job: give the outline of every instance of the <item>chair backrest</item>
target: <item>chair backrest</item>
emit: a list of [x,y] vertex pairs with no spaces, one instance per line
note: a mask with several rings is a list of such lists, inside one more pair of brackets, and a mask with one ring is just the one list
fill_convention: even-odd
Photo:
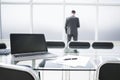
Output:
[[120,80],[120,62],[113,61],[115,62],[108,62],[101,65],[97,70],[97,79],[95,80]]
[[27,67],[12,65],[8,64],[4,64],[0,63],[0,80],[39,80],[39,78],[38,78],[36,73],[31,69]]
[[112,42],[93,42],[92,47],[95,49],[112,49],[114,45],[113,44]]
[[4,43],[0,43],[0,49],[6,49],[6,44]]
[[90,43],[88,42],[80,42],[76,41],[73,41],[69,42],[69,48],[84,49],[86,49],[90,48]]
[[61,41],[47,41],[47,47],[50,48],[64,48],[65,47],[65,43]]

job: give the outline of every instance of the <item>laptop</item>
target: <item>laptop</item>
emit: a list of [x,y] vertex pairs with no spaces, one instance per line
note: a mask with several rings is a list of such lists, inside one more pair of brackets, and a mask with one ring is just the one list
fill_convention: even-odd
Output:
[[13,58],[19,58],[19,60],[27,60],[31,59],[44,58],[55,57],[57,56],[53,54],[48,52],[47,46],[44,34],[10,34],[10,38],[11,50],[11,55],[15,57]]

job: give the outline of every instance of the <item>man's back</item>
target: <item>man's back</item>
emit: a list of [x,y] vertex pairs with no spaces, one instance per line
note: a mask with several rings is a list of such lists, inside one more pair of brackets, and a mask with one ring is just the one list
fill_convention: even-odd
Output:
[[79,20],[79,19],[80,18],[76,17],[75,16],[76,11],[74,10],[71,11],[72,15],[72,16],[66,19],[65,27],[65,31],[67,35],[67,42],[71,41],[71,40],[73,36],[73,40],[76,41],[78,40],[78,32],[77,28],[80,27]]
[[72,16],[68,18],[68,26],[73,27],[77,27],[75,28],[79,27],[79,19],[77,18],[78,17]]
[[77,34],[77,28],[80,27],[79,22],[79,18],[75,17],[76,16],[72,16],[68,18],[66,22],[67,32],[69,34]]

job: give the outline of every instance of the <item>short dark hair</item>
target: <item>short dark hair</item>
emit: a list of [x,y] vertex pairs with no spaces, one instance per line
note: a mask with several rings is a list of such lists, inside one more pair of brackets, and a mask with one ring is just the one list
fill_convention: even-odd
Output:
[[70,11],[74,14],[77,12],[74,10]]

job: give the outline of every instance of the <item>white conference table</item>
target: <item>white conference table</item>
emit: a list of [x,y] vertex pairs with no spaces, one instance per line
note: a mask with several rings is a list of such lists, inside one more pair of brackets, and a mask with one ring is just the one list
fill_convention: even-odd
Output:
[[[75,60],[77,61],[73,60],[75,61],[71,60],[66,60],[62,61],[60,60],[62,59],[66,59],[66,57],[64,56],[59,58],[58,56],[58,59],[53,60],[49,60],[49,59],[44,61],[44,65],[45,63],[44,67],[42,67],[44,66],[33,69],[39,72],[44,71],[42,72],[48,71],[52,71],[56,72],[56,77],[57,75],[58,70],[60,72],[61,70],[62,74],[62,78],[66,80],[70,80],[71,75],[70,77],[70,75],[72,72],[78,75],[78,74],[74,72],[81,72],[79,75],[79,76],[85,74],[83,75],[85,76],[86,74],[86,78],[87,77],[89,78],[84,80],[93,80],[91,79],[95,78],[96,74],[96,69],[97,71],[98,66],[108,61],[120,61],[120,59],[118,57],[108,56],[110,57],[103,56],[99,56],[99,58],[95,59],[91,59],[94,57],[89,57],[88,61],[83,61],[83,63],[86,62],[85,64],[81,64],[81,62],[79,66],[78,63],[75,63],[80,61]],[[86,56],[81,56],[79,57],[81,58],[83,57],[83,59],[86,59]],[[73,58],[77,57],[78,58],[79,56],[68,56],[71,57],[75,57]],[[67,61],[69,62],[67,63],[66,61]],[[73,67],[72,65],[73,63]],[[88,56],[87,57],[88,59]],[[83,74],[82,73],[83,71]]]

